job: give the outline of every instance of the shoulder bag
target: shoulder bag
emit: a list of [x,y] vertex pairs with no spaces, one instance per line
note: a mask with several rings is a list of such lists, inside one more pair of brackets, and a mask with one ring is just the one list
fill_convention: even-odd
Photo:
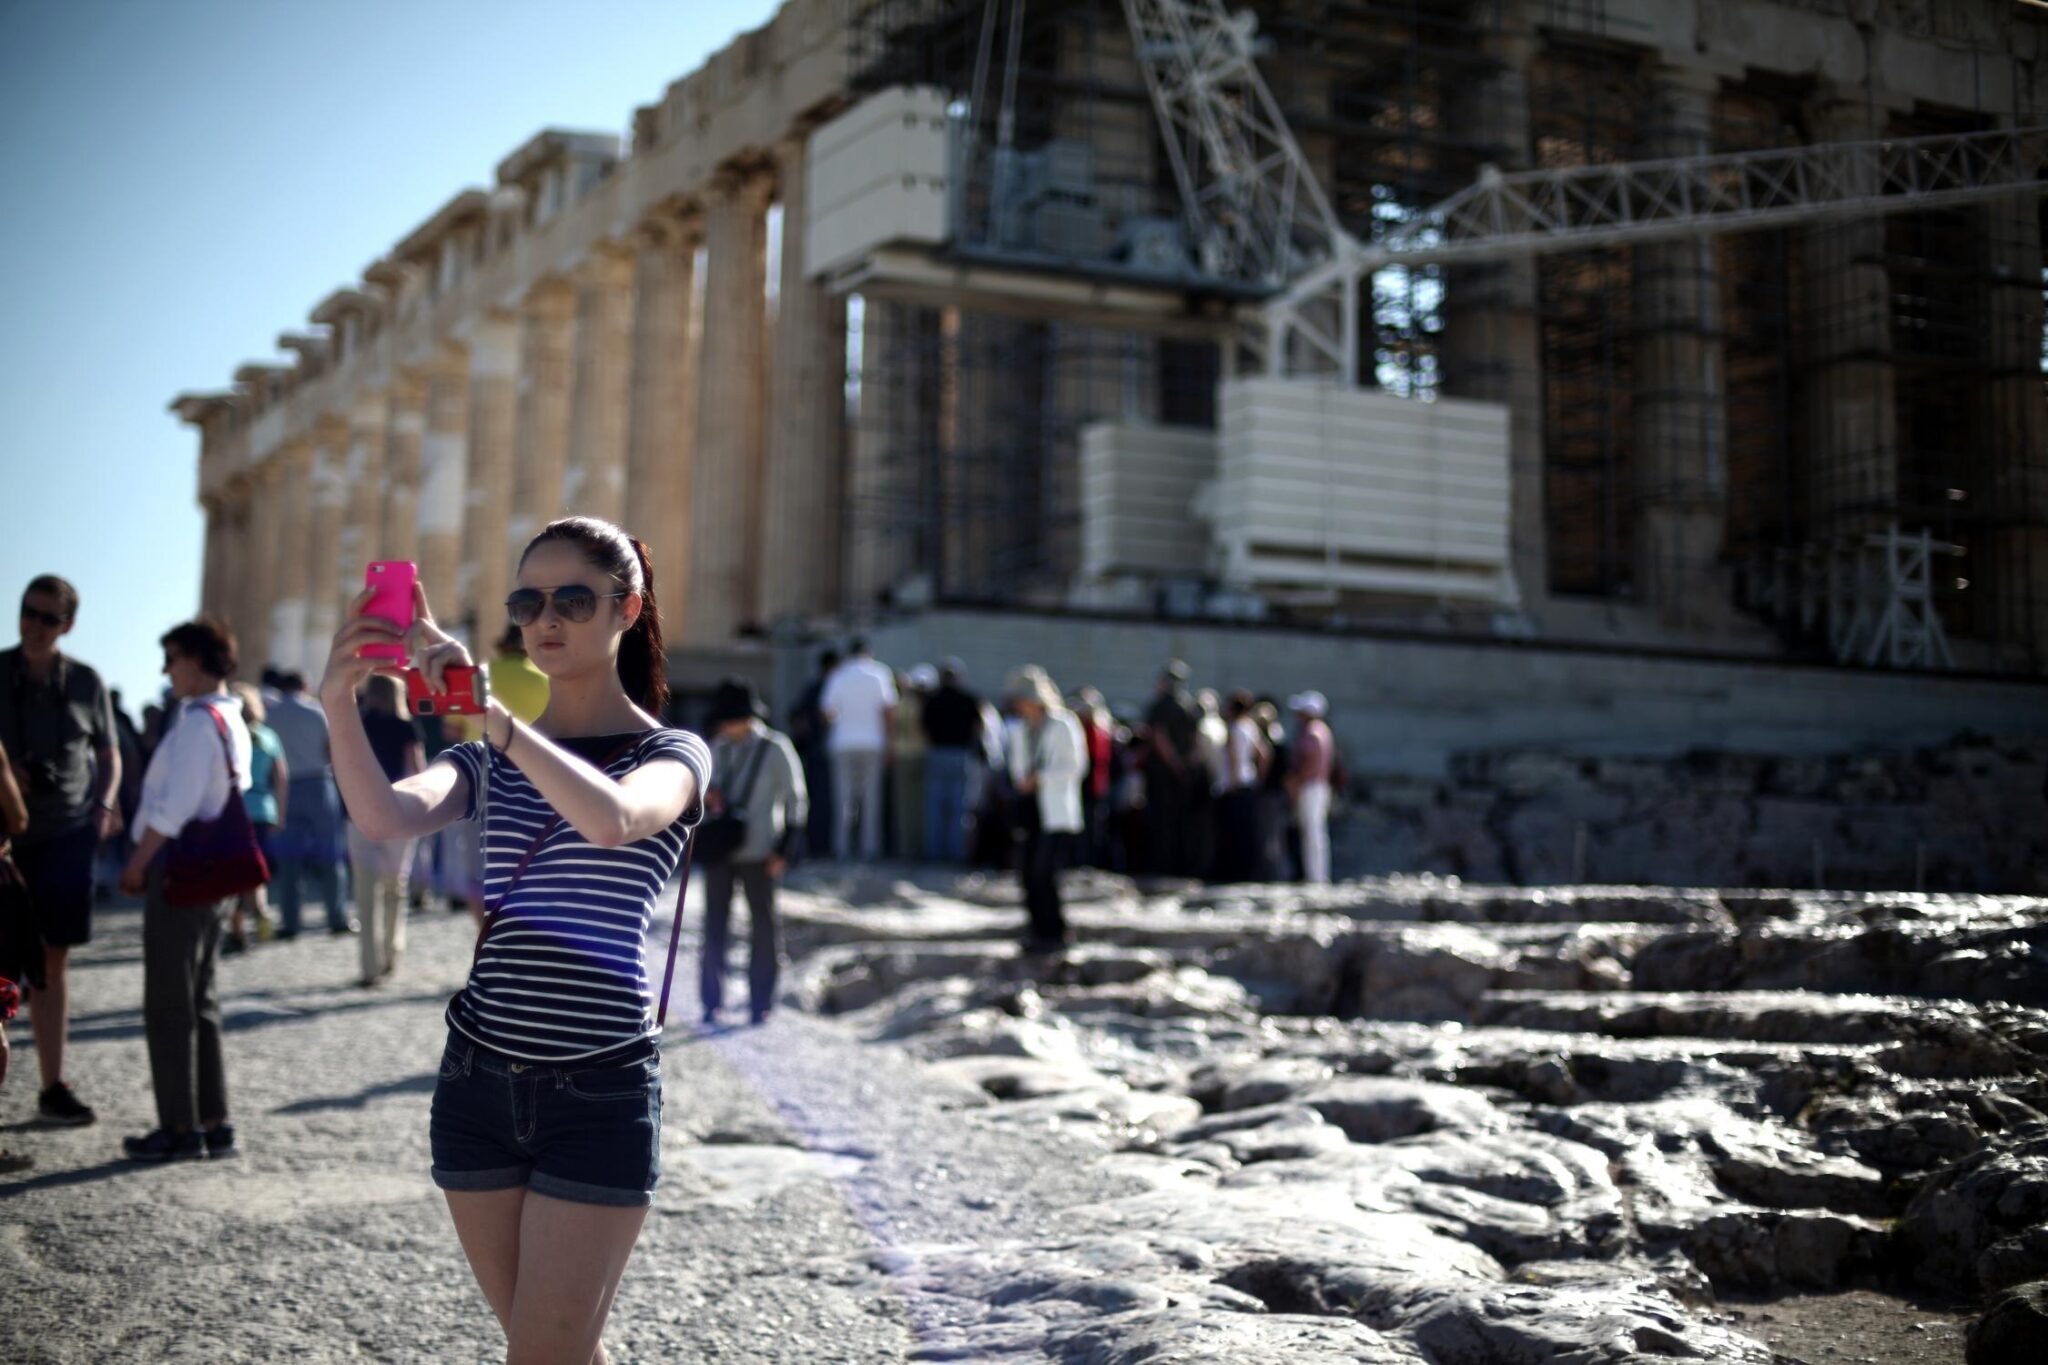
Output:
[[228,727],[216,707],[204,706],[205,711],[217,729],[228,769],[228,798],[219,814],[211,819],[192,819],[166,847],[164,897],[169,906],[187,908],[213,903],[251,891],[269,881],[270,870],[259,845],[242,797]]
[[729,860],[744,844],[748,831],[747,806],[751,799],[761,765],[771,742],[765,735],[757,738],[757,747],[751,757],[736,801],[728,802],[720,814],[706,818],[696,832],[697,855],[708,864],[721,864]]

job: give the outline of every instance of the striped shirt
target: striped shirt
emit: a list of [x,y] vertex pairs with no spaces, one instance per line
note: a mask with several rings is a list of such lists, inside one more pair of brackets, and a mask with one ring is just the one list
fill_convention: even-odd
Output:
[[[542,1062],[577,1061],[658,1035],[644,946],[655,902],[674,872],[702,811],[700,800],[670,827],[630,845],[608,850],[592,844],[564,821],[554,827],[514,886],[513,872],[555,812],[515,763],[498,756],[481,740],[443,750],[436,762],[452,762],[468,781],[467,819],[477,819],[480,778],[488,768],[489,786],[484,808],[485,899],[500,912],[464,987],[450,1002],[446,1018],[453,1028],[477,1043],[513,1057]],[[657,758],[680,760],[693,772],[699,794],[709,785],[710,753],[698,736],[676,729],[552,741],[618,778]]]

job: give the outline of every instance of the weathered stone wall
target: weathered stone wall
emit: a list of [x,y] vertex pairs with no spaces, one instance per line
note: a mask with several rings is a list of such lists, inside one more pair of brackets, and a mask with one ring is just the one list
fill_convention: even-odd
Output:
[[1798,756],[1703,750],[1668,759],[1586,756],[1536,749],[1461,755],[1446,781],[1357,773],[1332,835],[1339,875],[1432,872],[1483,882],[1915,890],[2034,894],[2048,892],[2048,744],[1962,735],[1950,744],[1920,749]]

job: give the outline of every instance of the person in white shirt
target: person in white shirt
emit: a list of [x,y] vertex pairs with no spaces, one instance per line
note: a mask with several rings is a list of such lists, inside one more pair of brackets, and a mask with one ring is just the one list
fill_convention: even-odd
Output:
[[1029,922],[1024,944],[1027,952],[1050,952],[1066,945],[1068,935],[1057,879],[1074,838],[1084,827],[1080,783],[1087,767],[1081,725],[1044,669],[1033,664],[1019,669],[1011,677],[1005,691],[1020,723],[1009,732],[1008,770],[1018,799],[1017,820],[1021,828],[1020,874]]
[[865,640],[852,641],[849,656],[829,677],[820,698],[820,708],[830,728],[827,743],[832,769],[832,789],[838,803],[833,853],[842,860],[853,855],[853,823],[857,813],[860,827],[860,856],[864,861],[876,861],[881,850],[883,777],[894,710],[900,699],[892,672],[872,658]]
[[123,1140],[131,1159],[160,1161],[231,1155],[235,1148],[224,1077],[221,1012],[215,987],[215,967],[226,921],[226,900],[194,906],[170,906],[158,853],[193,820],[213,820],[250,785],[252,747],[239,700],[225,689],[225,678],[236,670],[236,643],[224,625],[205,617],[174,627],[161,638],[165,672],[177,703],[145,774],[137,817],[138,841],[120,879],[123,892],[144,895],[144,1024],[159,1123],[156,1131]]

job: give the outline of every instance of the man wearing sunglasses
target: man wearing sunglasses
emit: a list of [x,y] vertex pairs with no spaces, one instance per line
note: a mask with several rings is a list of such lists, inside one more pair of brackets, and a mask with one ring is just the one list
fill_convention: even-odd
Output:
[[28,803],[29,827],[14,840],[14,858],[28,884],[31,913],[44,950],[40,981],[31,977],[31,1013],[43,1083],[38,1109],[43,1121],[76,1126],[94,1122],[95,1112],[73,1095],[64,1076],[69,997],[68,955],[71,948],[90,940],[94,857],[100,840],[118,835],[121,825],[116,798],[120,782],[119,739],[108,694],[95,670],[59,651],[58,642],[74,623],[80,596],[69,582],[52,574],[31,580],[20,603],[20,645],[0,652],[0,739]]

